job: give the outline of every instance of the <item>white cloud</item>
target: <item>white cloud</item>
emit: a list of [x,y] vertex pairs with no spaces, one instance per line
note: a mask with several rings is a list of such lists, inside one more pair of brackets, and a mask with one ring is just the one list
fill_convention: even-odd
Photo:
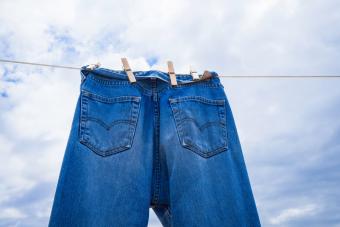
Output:
[[24,218],[27,216],[24,214],[19,210],[15,208],[6,208],[2,210],[1,209],[0,220],[3,219],[17,219]]
[[305,206],[297,208],[289,208],[282,211],[278,216],[274,217],[270,220],[270,223],[275,225],[282,224],[293,219],[296,219],[302,217],[308,216],[314,214],[316,210],[317,206],[314,204],[310,204]]

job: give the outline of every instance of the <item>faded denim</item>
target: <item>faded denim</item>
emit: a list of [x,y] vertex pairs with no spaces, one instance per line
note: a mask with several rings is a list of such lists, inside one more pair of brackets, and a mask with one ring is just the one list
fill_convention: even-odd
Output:
[[149,217],[149,208],[153,209],[164,226],[184,227],[261,226],[232,112],[224,88],[216,72],[211,71],[212,78],[193,82],[190,74],[176,74],[178,86],[171,86],[168,74],[159,70],[134,71],[137,83],[130,83],[125,72],[121,70],[113,70],[102,68],[88,69],[84,65],[81,70],[80,91],[54,197],[49,223],[50,227],[58,226],[105,227],[111,226],[124,227],[132,226],[141,227],[147,226]]

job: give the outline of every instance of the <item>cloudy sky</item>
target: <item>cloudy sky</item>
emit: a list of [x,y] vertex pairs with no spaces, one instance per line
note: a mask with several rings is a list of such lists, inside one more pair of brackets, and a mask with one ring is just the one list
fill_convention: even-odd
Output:
[[[157,69],[166,71],[166,60],[173,60],[176,72],[188,74],[190,64],[200,72],[206,69],[215,71],[222,75],[340,75],[340,2],[335,0],[315,1],[288,0],[196,1],[165,0],[143,1],[84,1],[70,0],[48,1],[0,0],[0,58],[14,60],[66,65],[79,67],[83,65],[100,61],[105,68],[122,69],[120,57],[127,57],[133,70]],[[261,221],[264,226],[340,226],[340,78],[283,79],[221,78],[233,111]],[[47,226],[54,192],[79,90],[80,76],[78,70],[71,70],[0,63],[0,226]],[[149,226],[161,226],[151,209]]]

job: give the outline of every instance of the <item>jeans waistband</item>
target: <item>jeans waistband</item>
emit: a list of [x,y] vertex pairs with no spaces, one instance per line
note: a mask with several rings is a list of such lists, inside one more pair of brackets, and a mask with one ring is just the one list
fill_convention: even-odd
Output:
[[[82,79],[84,79],[90,72],[97,75],[106,77],[114,79],[128,80],[127,73],[123,70],[116,70],[104,68],[100,67],[92,69],[87,68],[88,65],[86,65],[81,67],[81,71]],[[136,80],[142,79],[153,78],[157,78],[166,82],[170,83],[170,78],[168,73],[163,71],[157,70],[147,70],[143,71],[133,71]],[[194,82],[198,81],[202,80],[198,80],[194,81],[191,75],[192,74],[176,74],[176,79],[178,84],[185,84]],[[212,80],[218,83],[220,83],[220,81],[218,75],[215,71],[209,71],[211,74],[210,80]]]

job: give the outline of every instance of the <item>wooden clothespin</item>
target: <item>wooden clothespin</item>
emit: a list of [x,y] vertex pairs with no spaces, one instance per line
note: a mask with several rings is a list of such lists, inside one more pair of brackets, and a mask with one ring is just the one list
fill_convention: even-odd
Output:
[[190,68],[190,73],[194,81],[195,80],[199,80],[200,79],[198,74],[197,71],[195,71],[192,67],[191,65]]
[[177,85],[177,81],[175,72],[174,71],[174,67],[172,61],[167,61],[168,67],[168,72],[170,77],[171,85]]
[[121,58],[121,59],[123,66],[124,71],[127,73],[128,78],[130,82],[131,83],[136,82],[136,79],[131,69],[127,60],[127,58]]
[[90,64],[85,68],[92,70],[96,68],[100,67],[101,63],[100,65],[100,62],[98,62],[94,64]]
[[207,70],[205,70],[203,74],[200,78],[202,80],[208,79],[212,77],[212,74]]

